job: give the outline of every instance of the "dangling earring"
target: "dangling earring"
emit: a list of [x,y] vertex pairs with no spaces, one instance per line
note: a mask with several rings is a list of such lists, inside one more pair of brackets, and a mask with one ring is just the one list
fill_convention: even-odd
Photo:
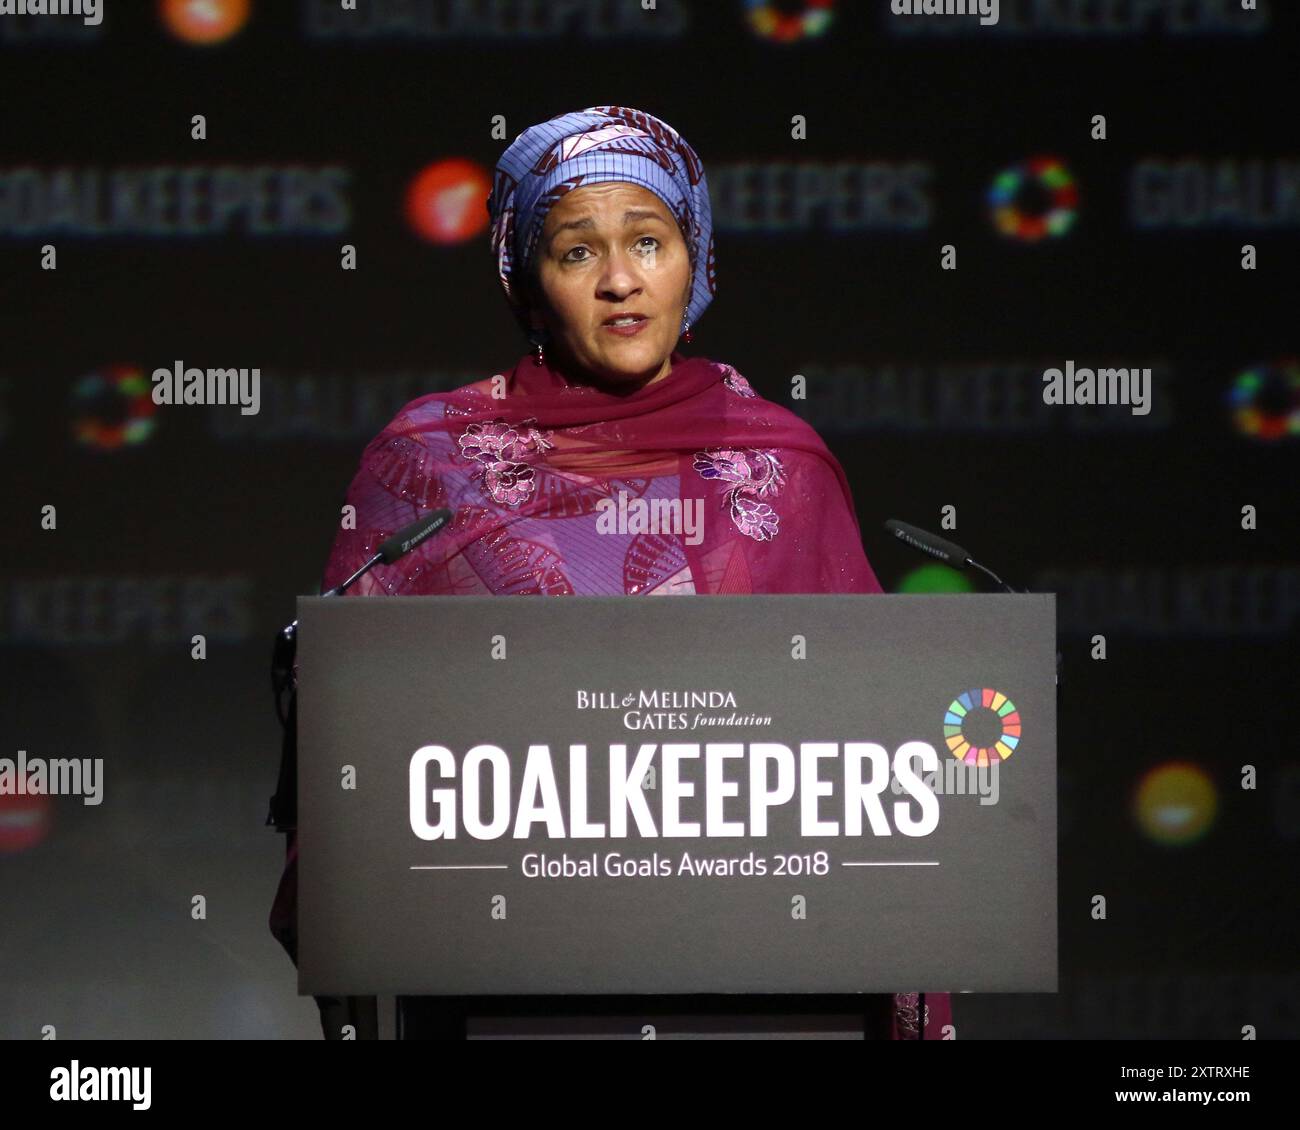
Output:
[[684,321],[683,328],[683,341],[690,344],[693,340],[693,336],[690,327],[689,321]]
[[544,363],[544,348],[542,342],[537,342],[535,345],[534,366],[542,366]]

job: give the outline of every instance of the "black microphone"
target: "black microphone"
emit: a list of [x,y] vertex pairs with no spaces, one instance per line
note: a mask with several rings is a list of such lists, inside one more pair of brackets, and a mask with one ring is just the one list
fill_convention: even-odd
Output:
[[[452,518],[452,511],[444,507],[429,513],[391,535],[379,545],[378,552],[341,584],[320,594],[325,597],[342,595],[352,584],[378,564],[392,564],[437,532]],[[296,620],[279,631],[273,644],[272,671],[272,684],[277,714],[283,727],[288,721],[282,702],[283,694],[292,687],[298,621]]]
[[442,528],[452,518],[452,511],[444,507],[434,511],[401,529],[380,543],[377,553],[351,576],[339,585],[321,594],[323,596],[340,596],[357,580],[378,564],[392,564]]
[[[296,709],[294,705],[296,642],[298,623],[296,619],[277,633],[273,646],[271,674],[276,713],[283,729],[282,756],[276,792],[271,798],[265,824],[280,832],[296,829]],[[381,542],[375,555],[343,583],[321,594],[328,597],[341,595],[356,581],[378,564],[392,564],[443,528],[454,514],[446,507],[433,511],[401,529]],[[287,709],[283,700],[286,693],[290,695]]]
[[901,521],[890,519],[885,524],[886,530],[914,548],[926,553],[955,568],[963,569],[970,565],[985,573],[1007,592],[1014,593],[1013,589],[988,568],[977,561],[963,548],[944,538]]
[[[885,528],[900,540],[956,568],[974,567],[987,575],[1008,593],[1016,594],[1015,590],[984,565],[977,561],[963,548],[937,535],[891,518],[885,524]],[[1062,652],[1056,651],[1056,674],[1055,681],[1059,687],[1062,671]]]

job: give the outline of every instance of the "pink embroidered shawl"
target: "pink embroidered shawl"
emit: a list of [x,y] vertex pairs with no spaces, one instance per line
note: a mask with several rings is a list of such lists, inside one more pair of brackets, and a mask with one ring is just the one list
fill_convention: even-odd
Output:
[[[367,560],[381,537],[433,508],[448,506],[456,515],[445,529],[405,560],[372,572],[358,585],[362,594],[697,594],[880,592],[880,586],[867,562],[844,471],[814,430],[788,409],[759,397],[732,367],[674,353],[672,372],[656,383],[622,395],[575,383],[525,355],[509,374],[414,401],[369,445],[347,499],[356,508],[357,528],[340,530],[324,580],[331,587]],[[660,515],[659,530],[635,528],[636,511]],[[696,534],[681,532],[690,513],[699,518]],[[679,523],[675,533],[661,528],[671,518]]]

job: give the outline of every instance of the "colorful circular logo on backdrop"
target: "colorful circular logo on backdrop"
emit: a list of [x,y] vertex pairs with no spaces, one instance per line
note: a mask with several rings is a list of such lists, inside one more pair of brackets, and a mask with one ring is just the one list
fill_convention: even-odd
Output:
[[489,218],[485,202],[492,188],[491,176],[480,164],[466,159],[452,158],[430,164],[416,174],[407,191],[405,203],[406,220],[417,235],[429,242],[439,244],[462,243],[476,236],[488,226]]
[[104,452],[144,443],[155,429],[157,407],[152,398],[152,384],[139,368],[129,365],[112,365],[81,377],[74,385],[72,395],[74,436],[81,445]]
[[161,0],[160,11],[162,19],[168,30],[178,39],[197,45],[210,45],[222,42],[234,35],[245,25],[250,13],[250,0]]
[[1234,426],[1240,434],[1253,438],[1269,441],[1300,434],[1300,360],[1288,359],[1275,363],[1252,367],[1238,374],[1229,391],[1228,400]]
[[895,588],[896,593],[906,594],[971,592],[974,586],[967,575],[939,562],[933,562],[918,566],[904,575]]
[[1216,790],[1208,775],[1198,766],[1185,762],[1170,762],[1152,769],[1138,782],[1133,799],[1134,816],[1138,825],[1150,840],[1172,846],[1183,846],[1201,838],[1213,822],[1217,808]]
[[1014,165],[997,173],[989,189],[987,197],[994,225],[1002,234],[1023,242],[1036,242],[1046,237],[1056,238],[1064,235],[1077,220],[1078,190],[1073,178],[1063,162],[1052,156],[1040,156]]
[[746,0],[746,18],[752,30],[761,37],[772,41],[786,43],[819,36],[826,32],[834,18],[834,0],[807,0],[801,3],[774,3],[769,0]]
[[31,848],[45,839],[50,830],[53,810],[49,795],[25,792],[10,794],[0,794],[0,853],[15,853]]
[[1013,702],[1002,693],[989,687],[965,692],[950,703],[944,718],[944,736],[950,752],[965,763],[982,767],[988,766],[993,758],[1004,760],[1010,757],[1021,739],[1021,718]]

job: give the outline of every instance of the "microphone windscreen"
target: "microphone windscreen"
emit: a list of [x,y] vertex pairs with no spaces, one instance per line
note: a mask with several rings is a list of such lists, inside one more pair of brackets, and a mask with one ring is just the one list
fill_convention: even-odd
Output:
[[445,507],[434,511],[394,533],[379,545],[377,552],[384,564],[390,564],[399,559],[429,537],[440,530],[452,516],[452,511]]
[[969,553],[956,544],[930,532],[900,521],[891,519],[885,523],[885,528],[899,539],[955,568],[964,568],[970,559]]

